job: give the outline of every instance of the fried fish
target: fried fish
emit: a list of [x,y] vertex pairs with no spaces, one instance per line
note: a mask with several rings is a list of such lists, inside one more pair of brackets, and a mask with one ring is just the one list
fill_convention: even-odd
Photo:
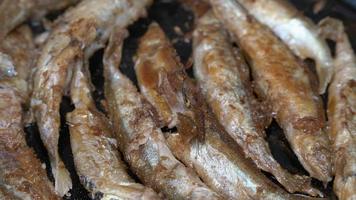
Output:
[[217,16],[234,35],[240,46],[246,55],[251,66],[252,75],[256,86],[256,91],[259,97],[267,101],[271,106],[274,117],[282,128],[293,150],[301,163],[311,176],[320,180],[326,183],[331,180],[332,172],[332,153],[330,150],[330,142],[324,130],[325,122],[322,101],[315,88],[313,88],[315,78],[312,74],[292,53],[269,29],[258,22],[252,17],[234,0],[210,0],[212,6]]
[[43,46],[42,51],[36,65],[37,70],[34,77],[33,95],[31,101],[31,107],[38,125],[42,140],[48,151],[52,169],[55,180],[55,189],[62,196],[67,193],[72,186],[71,180],[68,172],[59,157],[58,150],[58,143],[60,122],[59,107],[63,94],[68,90],[68,86],[71,78],[73,64],[77,57],[84,53],[84,57],[87,58],[98,49],[102,47],[108,38],[111,31],[114,26],[118,26],[125,27],[141,16],[145,14],[145,8],[153,1],[149,0],[102,0],[100,1],[92,0],[81,1],[76,7],[67,11],[57,22],[56,26],[48,37],[47,41]]
[[302,14],[292,5],[286,0],[236,0],[247,9],[249,13],[259,21],[267,26],[282,40],[283,40],[294,53],[302,59],[312,58],[316,64],[316,69],[319,81],[319,92],[320,94],[324,93],[332,77],[333,69],[332,71],[333,63],[331,53],[325,40],[318,35],[318,27],[309,19]]
[[[295,197],[287,193],[267,179],[256,167],[250,160],[245,158],[239,147],[233,141],[224,130],[206,104],[198,86],[187,75],[173,47],[158,24],[154,23],[149,26],[147,33],[140,40],[135,68],[140,88],[144,95],[152,105],[156,108],[158,116],[161,116],[159,123],[163,126],[173,125],[177,127],[177,132],[166,132],[165,134],[169,147],[175,156],[187,166],[195,170],[202,180],[211,188],[222,195],[226,199],[294,199]],[[195,35],[194,40],[212,34],[212,36],[219,36],[216,32],[210,31],[203,35]],[[220,35],[217,39],[228,47],[225,40],[219,40],[227,35]],[[230,54],[225,54],[228,58],[233,59]],[[171,124],[173,118],[176,118],[175,123]],[[215,24],[214,28],[222,29]],[[211,15],[203,17],[209,19]],[[199,24],[198,29],[203,28]],[[230,48],[225,49],[229,53]]]
[[2,194],[5,199],[22,199],[45,200],[51,199],[55,200],[60,198],[56,194],[52,185],[47,176],[46,171],[42,168],[42,164],[37,158],[33,150],[27,146],[23,129],[22,116],[21,98],[17,96],[12,88],[0,86],[0,198]]
[[144,184],[153,188],[164,195],[168,199],[222,199],[221,197],[206,186],[192,170],[186,167],[179,161],[174,156],[168,146],[163,134],[157,125],[152,114],[153,110],[152,107],[142,95],[138,93],[137,88],[132,84],[130,80],[121,73],[118,68],[121,58],[121,53],[124,37],[122,31],[112,35],[111,40],[105,52],[104,57],[105,93],[109,103],[109,111],[117,136],[116,136],[120,149],[133,172],[137,175]]
[[2,22],[0,30],[0,41],[11,31],[16,27],[25,21],[30,17],[35,16],[33,15],[42,16],[48,12],[52,10],[58,10],[66,7],[75,3],[80,0],[2,0],[0,3],[0,21]]
[[303,192],[312,195],[317,195],[318,191],[310,186],[310,178],[303,176],[290,174],[287,170],[283,169],[273,157],[266,140],[264,130],[258,125],[261,113],[254,110],[256,106],[254,102],[254,98],[249,87],[245,81],[245,75],[242,71],[245,64],[243,59],[235,59],[236,54],[233,53],[232,46],[227,33],[222,25],[215,17],[213,13],[208,13],[198,21],[196,30],[194,34],[194,69],[195,75],[209,104],[216,115],[219,121],[230,135],[239,145],[243,150],[246,156],[252,159],[259,168],[274,175],[279,182],[290,192]]
[[126,166],[121,159],[117,147],[117,143],[112,132],[111,124],[105,115],[97,110],[93,101],[87,77],[85,77],[82,67],[83,63],[79,61],[75,69],[71,85],[71,98],[74,103],[75,108],[71,113],[67,114],[67,120],[69,127],[71,144],[76,170],[84,187],[90,192],[92,198],[101,197],[101,199],[112,199],[153,200],[160,199],[153,190],[142,185],[134,182],[132,178],[128,175]]
[[345,32],[342,22],[338,20],[330,18],[326,18],[320,22],[321,32],[323,36],[336,42],[336,57],[334,63],[334,76],[329,87],[328,102],[329,136],[332,142],[335,155],[334,164],[335,171],[334,190],[340,200],[351,200],[356,199],[356,59],[355,54],[350,44],[348,37]]

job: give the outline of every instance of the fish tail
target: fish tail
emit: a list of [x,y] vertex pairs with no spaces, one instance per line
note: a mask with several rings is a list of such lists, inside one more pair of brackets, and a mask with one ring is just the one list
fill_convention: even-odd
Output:
[[62,197],[68,193],[71,188],[72,190],[72,182],[68,171],[65,167],[63,162],[61,161],[57,161],[57,165],[53,166],[52,169],[53,174],[55,179],[55,189],[56,193]]
[[[324,63],[318,63],[317,61],[316,65],[320,66],[318,68],[317,66],[319,84],[318,93],[321,94],[325,93],[327,87],[329,82],[331,81],[332,76],[333,72],[332,68],[331,68],[327,66],[326,67]],[[333,64],[331,62],[329,66]]]

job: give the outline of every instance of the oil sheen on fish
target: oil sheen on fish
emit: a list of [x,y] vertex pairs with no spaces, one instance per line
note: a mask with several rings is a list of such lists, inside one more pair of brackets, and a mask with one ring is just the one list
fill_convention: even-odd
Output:
[[67,121],[69,125],[71,144],[76,170],[84,187],[90,192],[92,198],[99,197],[106,200],[115,199],[141,199],[154,200],[159,199],[158,195],[151,189],[147,188],[140,184],[134,182],[127,172],[127,168],[121,159],[117,147],[117,142],[113,137],[111,125],[105,115],[97,110],[94,103],[89,86],[88,79],[84,74],[82,67],[83,63],[79,61],[74,73],[71,85],[71,97],[75,107],[75,110],[67,115]]
[[[166,137],[170,148],[174,155],[186,165],[195,170],[203,181],[210,187],[217,192],[223,195],[224,199],[293,199],[294,197],[288,194],[268,180],[254,165],[250,160],[246,159],[240,149],[226,133],[207,106],[198,86],[186,75],[184,68],[180,61],[173,47],[158,24],[152,23],[145,35],[140,39],[135,69],[141,91],[145,90],[144,95],[156,109],[159,116],[168,113],[171,117],[165,118],[160,126],[166,126],[172,122],[170,119],[176,117],[177,133],[166,133]],[[178,107],[182,109],[175,109]]]
[[48,12],[52,10],[56,10],[64,8],[75,3],[80,0],[2,0],[0,3],[0,20],[2,23],[0,27],[0,41],[13,29],[22,23],[26,21],[29,17],[36,16],[44,16]]
[[152,108],[144,97],[139,94],[136,87],[132,84],[130,80],[121,73],[117,67],[120,63],[122,46],[124,38],[123,33],[118,32],[117,34],[113,35],[104,55],[105,93],[109,103],[109,111],[117,136],[116,136],[120,149],[133,172],[137,175],[144,184],[153,188],[158,192],[162,193],[166,199],[221,199],[221,197],[207,187],[192,170],[186,167],[179,161],[174,156],[168,147],[163,134],[152,117]]
[[[1,199],[30,199],[37,200],[60,199],[56,195],[52,184],[47,177],[46,171],[42,167],[41,163],[37,158],[33,150],[26,145],[25,134],[23,130],[21,100],[11,88],[7,88],[0,86],[0,195]],[[4,198],[1,197],[2,194]]]
[[84,56],[87,58],[97,49],[104,45],[114,25],[125,27],[141,16],[145,14],[145,7],[151,3],[151,0],[103,0],[99,1],[93,0],[85,0],[72,9],[68,10],[59,21],[46,42],[43,46],[42,51],[36,66],[37,70],[34,77],[34,82],[33,93],[31,101],[31,106],[38,125],[42,140],[48,151],[52,169],[55,180],[55,189],[60,195],[64,195],[71,187],[71,181],[68,173],[58,155],[58,144],[60,121],[59,108],[62,97],[71,79],[72,69],[75,59],[85,52]]
[[36,60],[37,54],[37,50],[34,44],[33,37],[32,33],[30,29],[27,25],[24,25],[14,30],[9,34],[5,38],[0,45],[0,52],[3,52],[11,63],[10,64],[13,71],[13,76],[9,76],[1,78],[0,74],[0,85],[12,88],[21,99],[21,103],[25,104],[29,104],[29,96],[31,92],[31,86],[29,78],[34,66],[34,60]]
[[311,58],[315,61],[317,74],[319,79],[319,92],[320,94],[324,93],[331,79],[333,71],[332,66],[333,62],[330,50],[327,45],[326,41],[319,36],[317,27],[311,20],[304,16],[292,5],[286,0],[236,0],[247,9],[249,13],[259,21],[267,26],[282,40],[283,40],[296,55],[303,59]]
[[348,37],[345,32],[342,22],[338,20],[330,18],[326,18],[320,22],[322,35],[336,42],[336,57],[334,63],[334,77],[329,87],[328,102],[329,136],[332,142],[335,154],[334,165],[335,171],[334,190],[340,200],[356,200],[356,59],[355,54],[350,44]]
[[332,169],[330,143],[326,133],[323,130],[325,123],[322,101],[317,93],[313,83],[314,78],[309,70],[299,62],[286,45],[281,42],[268,28],[259,23],[252,17],[234,0],[210,0],[211,3],[217,16],[234,35],[240,46],[247,56],[251,66],[252,75],[256,84],[256,91],[260,98],[264,99],[272,106],[272,110],[275,118],[284,131],[284,133],[292,148],[301,163],[311,176],[325,182],[331,181]]
[[279,182],[290,192],[302,192],[316,195],[318,191],[310,186],[310,178],[302,176],[290,174],[287,170],[283,169],[273,157],[271,153],[267,141],[264,140],[265,134],[263,130],[257,126],[259,118],[257,118],[254,109],[253,97],[250,91],[244,83],[243,73],[241,73],[242,68],[246,65],[242,59],[238,60],[234,58],[232,46],[227,33],[220,22],[216,19],[213,13],[210,12],[198,21],[196,30],[193,35],[194,69],[195,75],[209,104],[212,108],[218,119],[225,129],[230,135],[240,146],[243,149],[246,156],[252,159],[259,168],[274,175]]

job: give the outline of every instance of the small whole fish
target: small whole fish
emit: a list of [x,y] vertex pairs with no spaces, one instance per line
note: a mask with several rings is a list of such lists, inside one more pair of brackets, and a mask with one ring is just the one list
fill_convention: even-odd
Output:
[[127,168],[121,159],[116,146],[116,140],[113,138],[111,126],[105,115],[97,110],[91,95],[88,80],[85,76],[82,67],[83,63],[79,61],[74,73],[71,85],[71,98],[74,103],[75,109],[71,113],[67,114],[67,121],[69,125],[71,144],[76,170],[84,187],[90,192],[92,198],[99,197],[102,199],[128,199],[137,200],[141,199],[147,200],[151,199],[153,200],[160,199],[151,188],[147,188],[140,184],[134,182],[132,178],[127,173]]
[[298,159],[311,176],[316,178],[326,183],[331,180],[332,172],[332,163],[331,159],[332,155],[329,139],[323,129],[325,124],[325,120],[321,98],[313,87],[313,82],[314,78],[311,73],[292,53],[285,44],[280,41],[268,28],[259,23],[252,17],[234,0],[210,0],[212,6],[217,17],[224,23],[225,27],[233,33],[241,48],[246,54],[251,67],[252,74],[256,87],[256,92],[258,96],[268,102],[271,106],[274,117],[283,130],[285,135]]
[[303,59],[311,58],[315,61],[319,82],[319,94],[324,94],[333,74],[332,65],[333,63],[331,53],[325,40],[319,37],[318,28],[311,20],[304,16],[292,5],[286,0],[236,0],[246,8],[251,15],[255,17],[258,21],[267,26],[282,40],[286,43],[291,50],[299,57]]
[[103,0],[99,1],[93,0],[85,0],[66,12],[57,22],[56,26],[48,37],[48,39],[43,46],[42,51],[36,65],[36,72],[34,76],[33,93],[31,101],[31,107],[38,125],[41,137],[44,144],[48,151],[53,175],[55,180],[55,189],[61,196],[65,195],[72,186],[71,180],[68,172],[59,157],[58,150],[58,143],[60,123],[59,107],[63,95],[68,88],[71,78],[73,65],[76,58],[84,53],[84,57],[87,58],[94,53],[97,49],[102,47],[106,40],[107,40],[112,29],[115,25],[125,27],[141,16],[145,14],[145,8],[153,1],[149,0]]
[[328,102],[329,136],[332,142],[335,154],[334,165],[335,171],[334,190],[340,200],[352,200],[356,199],[356,59],[355,54],[350,44],[348,37],[344,31],[344,27],[341,21],[331,18],[326,18],[320,22],[321,32],[323,36],[336,42],[336,55],[334,63],[334,76],[329,87]]
[[[47,176],[46,171],[42,168],[42,164],[37,158],[33,150],[26,145],[25,134],[23,130],[21,100],[11,88],[0,87],[0,195],[1,199],[17,199],[46,200],[51,199],[55,200],[60,198],[56,194],[52,185]],[[3,194],[4,198],[1,197]]]
[[[256,167],[250,160],[246,159],[240,149],[226,133],[207,106],[199,89],[187,75],[173,47],[158,24],[152,23],[149,27],[145,35],[140,39],[135,69],[141,91],[148,100],[155,108],[159,116],[168,114],[169,117],[163,118],[162,127],[172,123],[171,119],[176,118],[176,123],[174,123],[178,131],[175,133],[166,133],[167,142],[173,154],[187,166],[195,170],[202,180],[211,188],[222,195],[226,199],[294,199],[295,197],[287,193],[267,179]],[[212,31],[206,33],[207,35],[220,36]],[[225,40],[220,41],[221,37],[228,36],[224,34],[216,39],[225,44]],[[215,24],[209,24],[220,30],[222,27]],[[203,19],[211,18],[210,14]],[[199,24],[198,29],[203,28]],[[232,59],[228,54],[224,55]]]
[[0,3],[0,20],[2,23],[0,27],[0,41],[11,31],[16,27],[27,20],[28,18],[33,17],[39,17],[43,16],[49,12],[49,11],[62,9],[78,2],[80,0],[2,0]]
[[109,114],[112,120],[117,136],[116,136],[120,149],[133,172],[137,175],[144,184],[153,188],[158,192],[162,193],[166,199],[197,199],[202,200],[209,199],[222,199],[221,197],[206,186],[192,170],[186,167],[179,161],[174,156],[168,146],[163,134],[152,117],[152,109],[147,100],[143,98],[131,81],[120,72],[118,68],[121,58],[121,53],[124,37],[122,31],[112,35],[112,36],[104,55],[105,92],[107,98],[110,106]]
[[260,119],[254,108],[254,98],[249,88],[250,83],[246,83],[246,78],[243,69],[246,65],[243,59],[235,59],[234,56],[243,57],[237,52],[233,53],[232,46],[227,33],[220,22],[215,18],[214,14],[210,12],[198,20],[197,27],[193,35],[194,68],[195,75],[209,104],[216,115],[219,121],[230,135],[240,146],[243,150],[246,156],[252,159],[259,168],[274,175],[279,182],[290,192],[303,192],[312,195],[316,195],[320,192],[310,186],[310,178],[303,176],[290,174],[287,170],[283,169],[273,157],[270,150],[267,141],[264,140],[265,134],[258,124]]

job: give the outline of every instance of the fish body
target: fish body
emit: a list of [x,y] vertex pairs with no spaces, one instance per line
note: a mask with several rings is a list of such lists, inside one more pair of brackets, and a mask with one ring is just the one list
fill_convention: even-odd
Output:
[[59,157],[58,150],[58,143],[60,122],[59,107],[63,95],[67,90],[71,77],[73,65],[77,57],[84,55],[86,59],[106,42],[112,29],[115,25],[125,27],[144,14],[145,14],[145,7],[151,3],[151,0],[103,0],[99,1],[91,0],[87,0],[81,2],[75,7],[67,11],[57,22],[56,26],[48,37],[47,41],[43,46],[42,51],[36,65],[36,72],[34,76],[34,80],[33,93],[31,101],[31,107],[38,125],[41,137],[45,146],[48,151],[52,169],[55,180],[55,188],[58,193],[62,195],[66,194],[71,187],[71,180],[68,172]]
[[27,20],[29,18],[35,15],[42,16],[52,10],[58,10],[66,7],[75,3],[80,0],[2,0],[0,3],[0,21],[2,22],[0,30],[0,41],[10,32],[16,27]]
[[246,8],[251,15],[255,17],[258,21],[267,26],[284,42],[288,45],[288,46],[296,55],[302,59],[312,58],[315,62],[319,81],[319,93],[323,94],[331,80],[333,71],[332,68],[333,62],[330,50],[326,42],[323,38],[319,37],[318,28],[313,22],[302,14],[292,5],[286,0],[236,0]]
[[0,87],[0,198],[2,194],[6,199],[46,200],[51,199],[55,200],[60,198],[56,194],[52,185],[47,176],[46,171],[42,168],[42,164],[36,156],[33,150],[27,146],[23,129],[22,116],[22,109],[20,99],[11,88],[4,88]]
[[[161,126],[166,126],[172,123],[171,119],[174,117],[178,118],[174,124],[177,128],[177,132],[165,134],[169,147],[175,156],[187,166],[195,170],[202,180],[211,188],[222,195],[226,199],[293,199],[294,197],[281,189],[268,180],[256,167],[249,159],[246,159],[238,146],[233,141],[224,130],[206,104],[200,90],[186,74],[183,66],[180,62],[177,54],[162,30],[157,23],[153,23],[149,27],[147,32],[140,40],[135,68],[140,88],[144,95],[155,108],[159,116],[167,114],[172,117],[163,118],[163,123],[161,120]],[[203,39],[200,37],[215,36],[211,30],[204,35],[195,35],[194,39]],[[217,40],[227,43],[225,40],[218,40],[228,35],[223,35]],[[223,54],[227,57],[234,59],[228,54]],[[217,28],[222,29],[214,24],[209,24]],[[197,29],[202,28],[198,23]]]
[[329,87],[328,102],[329,136],[332,142],[335,155],[334,164],[335,171],[334,190],[340,200],[352,200],[356,199],[356,122],[356,59],[355,54],[350,44],[348,37],[345,32],[342,22],[338,20],[330,18],[326,18],[320,22],[321,30],[323,36],[336,42],[336,55],[334,63],[334,76]]
[[181,162],[176,159],[167,145],[167,142],[163,134],[152,117],[152,110],[146,99],[138,93],[137,89],[128,78],[123,75],[117,68],[121,59],[121,51],[123,43],[123,33],[113,35],[104,55],[105,93],[108,100],[110,109],[109,111],[117,136],[118,145],[133,172],[137,175],[144,184],[153,188],[158,192],[162,193],[166,199],[221,199],[221,197],[207,187],[192,170],[184,166]]
[[323,129],[325,124],[325,120],[322,102],[313,85],[313,77],[306,67],[302,65],[285,44],[280,41],[269,29],[258,22],[252,17],[247,14],[246,10],[233,0],[224,1],[218,0],[210,0],[217,17],[224,23],[226,28],[233,33],[241,48],[246,54],[251,67],[252,76],[256,85],[256,91],[259,97],[267,101],[271,106],[274,117],[284,131],[284,133],[298,159],[311,176],[325,182],[330,182],[332,174],[332,163],[331,159],[332,155],[329,139]]
[[92,199],[101,195],[101,199],[143,199],[147,200],[152,199],[159,199],[158,195],[151,189],[147,188],[140,184],[134,182],[132,178],[128,175],[126,166],[122,161],[116,146],[117,142],[113,137],[111,125],[105,115],[97,110],[91,95],[88,79],[84,74],[82,67],[83,63],[79,61],[74,73],[71,85],[71,98],[74,103],[75,109],[71,113],[67,114],[67,121],[69,125],[71,145],[76,169],[82,183],[87,190],[91,192]]

